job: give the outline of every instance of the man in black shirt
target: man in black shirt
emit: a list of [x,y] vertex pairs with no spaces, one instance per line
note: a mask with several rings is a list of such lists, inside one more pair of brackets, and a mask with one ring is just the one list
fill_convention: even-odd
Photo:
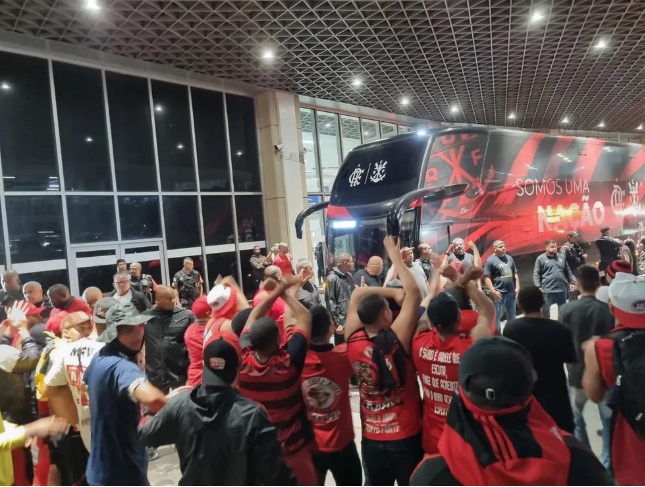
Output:
[[516,296],[520,289],[519,275],[514,261],[512,257],[506,253],[505,243],[501,240],[496,240],[493,244],[494,254],[490,256],[486,262],[484,270],[484,280],[490,295],[494,302],[496,307],[496,328],[498,333],[501,333],[501,318],[505,309],[508,322],[516,317]]
[[[587,257],[587,255],[579,244],[578,241],[579,234],[574,231],[570,231],[567,236],[567,241],[562,245],[561,250],[569,267],[571,272],[575,274],[576,269],[585,264]],[[577,289],[569,292],[569,300],[575,300],[580,295]]]
[[374,256],[370,258],[366,267],[356,272],[353,277],[354,283],[357,287],[362,285],[363,278],[367,287],[383,287],[383,269],[384,265],[382,257]]
[[490,337],[479,340],[462,355],[459,370],[459,386],[452,397],[443,432],[438,444],[439,454],[425,457],[409,479],[412,486],[449,485],[607,485],[603,467],[590,450],[573,437],[560,430],[530,394],[535,377],[530,355],[523,346],[502,337]]
[[[559,320],[572,332],[574,345],[577,357],[577,362],[567,364],[569,388],[572,400],[574,423],[575,427],[574,434],[583,443],[589,446],[589,439],[587,434],[585,421],[582,413],[584,406],[589,399],[582,387],[582,378],[584,371],[584,355],[582,349],[582,344],[594,336],[603,336],[608,334],[613,327],[614,319],[610,312],[607,304],[596,299],[595,295],[600,286],[600,274],[596,267],[589,265],[583,265],[576,270],[577,285],[580,295],[579,299],[563,305],[559,310]],[[598,405],[601,421],[603,425],[603,445],[601,461],[605,467],[609,467],[610,430],[608,408],[604,402]]]
[[173,276],[172,287],[175,290],[177,302],[184,308],[190,310],[192,304],[199,296],[203,294],[203,280],[199,272],[194,269],[194,263],[191,257],[186,257],[183,262],[184,267]]
[[539,255],[535,262],[533,279],[535,286],[539,288],[545,295],[545,306],[543,311],[544,317],[550,317],[550,309],[553,304],[560,306],[566,303],[569,289],[574,289],[575,279],[564,257],[557,250],[557,245],[556,241],[551,239],[545,242],[546,250],[544,254]]
[[554,320],[544,318],[541,311],[544,304],[544,294],[536,287],[531,286],[520,291],[518,298],[519,305],[524,313],[524,317],[509,321],[504,329],[503,335],[521,344],[530,352],[537,375],[537,380],[534,386],[533,395],[555,421],[560,428],[570,433],[574,432],[573,416],[563,364],[577,362],[577,355],[574,346],[572,332],[562,324]]
[[622,246],[623,245],[621,241],[615,238],[609,236],[609,227],[604,225],[601,229],[601,236],[597,238],[595,242],[600,254],[600,260],[599,269],[603,278],[604,278],[604,274],[608,265],[615,260],[619,259],[619,253]]

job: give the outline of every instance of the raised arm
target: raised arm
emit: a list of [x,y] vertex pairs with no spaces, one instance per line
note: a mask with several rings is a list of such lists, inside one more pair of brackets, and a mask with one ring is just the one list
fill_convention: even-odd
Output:
[[409,353],[412,338],[416,329],[419,315],[419,308],[421,301],[421,294],[414,278],[411,272],[403,262],[400,251],[400,241],[391,236],[387,236],[384,241],[385,247],[396,271],[401,281],[405,295],[399,314],[392,324],[392,330],[394,331],[405,351]]
[[470,241],[469,246],[470,250],[472,250],[474,259],[474,267],[478,268],[482,268],[482,263],[481,256],[477,247],[474,242]]
[[382,296],[386,299],[394,299],[397,303],[402,304],[405,294],[403,290],[399,288],[358,287],[356,287],[352,294],[348,308],[347,315],[347,320],[345,326],[344,335],[346,339],[363,325],[360,320],[357,313],[357,305],[361,298],[369,294],[378,294]]
[[[285,317],[285,325],[293,323],[293,328],[303,330],[307,336],[311,336],[311,314],[297,299],[289,289],[288,291],[283,294],[283,299],[285,300],[287,307],[287,314]],[[287,317],[289,316],[293,317],[291,322],[287,322]],[[293,286],[296,290],[297,293],[298,286]]]
[[474,341],[488,336],[492,333],[492,324],[495,319],[495,307],[490,299],[487,298],[482,291],[477,288],[474,282],[482,278],[483,272],[481,268],[470,267],[459,279],[458,284],[462,286],[470,299],[474,302],[478,309],[479,315],[477,324],[471,331],[471,336]]
[[259,319],[265,316],[269,311],[277,299],[283,295],[287,289],[297,283],[297,278],[294,276],[283,276],[283,278],[269,296],[262,301],[259,305],[254,308],[248,318],[242,333],[249,331],[252,324]]

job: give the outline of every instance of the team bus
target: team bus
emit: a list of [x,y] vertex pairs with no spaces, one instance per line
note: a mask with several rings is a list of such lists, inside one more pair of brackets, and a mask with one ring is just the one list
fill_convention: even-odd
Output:
[[428,243],[436,253],[445,252],[451,240],[458,237],[475,242],[484,260],[491,254],[493,241],[500,239],[506,243],[508,253],[515,257],[523,284],[531,283],[535,257],[544,250],[544,240],[553,239],[563,244],[569,230],[579,231],[583,245],[587,243],[588,263],[598,260],[596,245],[588,245],[600,235],[600,228],[607,225],[612,235],[640,237],[645,231],[645,147],[639,144],[603,141],[599,139],[552,135],[488,127],[439,129],[401,135],[356,147],[348,153],[337,175],[328,201],[308,207],[296,218],[296,233],[301,239],[304,220],[314,212],[327,210],[327,223],[325,243],[326,264],[330,266],[334,255],[345,251],[353,256],[358,268],[365,266],[370,255],[385,255],[382,242],[386,234],[398,235],[406,246],[416,247],[421,242]]

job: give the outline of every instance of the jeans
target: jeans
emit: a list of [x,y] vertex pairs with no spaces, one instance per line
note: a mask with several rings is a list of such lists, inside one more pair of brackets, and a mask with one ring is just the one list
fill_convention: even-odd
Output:
[[394,485],[395,480],[398,486],[409,485],[410,477],[423,456],[421,433],[412,437],[401,440],[387,441],[379,441],[362,438],[362,448],[363,466],[365,474],[365,486],[381,485],[385,486]]
[[[582,412],[585,405],[589,399],[584,390],[570,387],[570,394],[574,417],[574,426],[575,424],[574,436],[585,445],[590,446],[589,438],[587,433],[586,424]],[[611,410],[607,405],[605,399],[597,405],[602,426],[602,450],[600,460],[603,465],[606,469],[610,469],[610,445],[611,427],[610,423],[611,417]]]
[[362,486],[362,474],[361,463],[355,443],[352,439],[342,450],[337,452],[321,453],[313,455],[313,460],[318,480],[318,485],[325,486],[325,479],[328,471],[331,471],[336,485],[341,486]]
[[496,326],[497,334],[501,336],[501,318],[504,310],[506,308],[507,322],[511,320],[516,318],[516,295],[515,290],[511,292],[501,292],[502,299],[498,302],[494,301],[496,309]]
[[550,309],[553,304],[557,304],[559,307],[566,303],[568,294],[568,290],[563,291],[555,292],[544,293],[545,300],[545,304],[543,310],[543,316],[550,319]]

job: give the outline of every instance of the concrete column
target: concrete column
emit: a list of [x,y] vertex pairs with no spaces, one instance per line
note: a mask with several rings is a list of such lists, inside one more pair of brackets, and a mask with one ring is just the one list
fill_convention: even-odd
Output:
[[296,239],[294,223],[298,213],[307,207],[307,195],[301,131],[300,109],[298,96],[280,92],[266,92],[256,96],[257,117],[260,134],[260,147],[261,163],[264,179],[264,195],[267,217],[265,224],[268,247],[283,240],[287,243],[295,260],[305,257],[312,259],[312,250],[310,233],[307,225],[303,232],[303,240]]

